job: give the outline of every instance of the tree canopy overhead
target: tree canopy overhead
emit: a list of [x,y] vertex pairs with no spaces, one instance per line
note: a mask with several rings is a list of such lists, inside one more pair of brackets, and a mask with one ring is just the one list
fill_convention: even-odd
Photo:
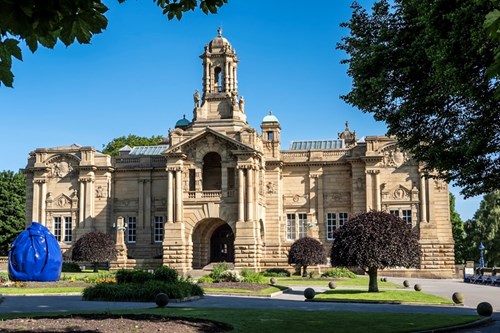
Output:
[[485,24],[486,15],[494,10],[495,1],[489,0],[465,1],[435,0],[380,0],[375,3],[370,13],[354,2],[352,18],[342,26],[349,28],[350,35],[343,38],[337,47],[347,53],[349,59],[342,61],[349,66],[347,73],[353,80],[352,90],[341,98],[364,112],[373,113],[376,120],[384,121],[388,127],[388,135],[396,135],[401,146],[426,165],[427,171],[436,170],[439,177],[452,181],[463,188],[462,192],[466,197],[490,192],[500,187],[500,100],[494,97],[500,86],[498,78],[498,67],[494,67],[495,52],[498,48],[498,32],[490,27],[498,22],[496,15]]
[[6,256],[11,244],[25,227],[25,192],[26,188],[24,175],[21,173],[15,173],[11,171],[2,171],[0,174],[0,256]]
[[[21,1],[5,0],[0,0],[0,87],[3,83],[6,87],[12,87],[14,76],[11,70],[13,57],[22,60],[22,53],[19,44],[23,40],[33,53],[38,49],[39,45],[52,49],[58,41],[68,46],[77,41],[81,44],[88,44],[94,35],[100,33],[106,29],[108,21],[105,14],[109,8],[100,0],[56,0],[48,1],[26,0]],[[176,18],[180,20],[185,12],[200,8],[205,14],[214,13],[229,0],[153,0],[169,20]],[[126,0],[118,0],[122,4]]]
[[330,255],[332,265],[345,267],[358,266],[369,274],[369,292],[378,292],[377,271],[387,267],[415,267],[419,264],[420,252],[417,234],[400,218],[385,212],[377,211],[371,211],[353,216],[345,225],[335,231]]

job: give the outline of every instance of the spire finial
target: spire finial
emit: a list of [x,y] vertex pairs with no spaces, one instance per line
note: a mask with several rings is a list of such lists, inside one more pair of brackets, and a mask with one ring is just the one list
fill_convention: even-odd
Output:
[[221,37],[222,37],[222,29],[220,26],[217,31],[218,31],[218,36]]
[[350,128],[349,127],[349,123],[347,120],[345,123],[346,129]]

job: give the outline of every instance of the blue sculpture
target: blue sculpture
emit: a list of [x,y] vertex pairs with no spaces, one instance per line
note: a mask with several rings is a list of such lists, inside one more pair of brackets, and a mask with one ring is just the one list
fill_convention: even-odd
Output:
[[62,265],[62,254],[58,243],[56,239],[49,229],[37,222],[32,222],[32,224],[17,237],[13,243],[8,255],[9,261],[9,277],[11,281],[57,281],[60,277]]

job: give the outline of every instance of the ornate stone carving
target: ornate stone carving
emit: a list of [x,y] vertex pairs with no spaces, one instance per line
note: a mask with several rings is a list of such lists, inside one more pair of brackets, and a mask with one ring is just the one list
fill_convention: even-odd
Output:
[[436,190],[440,192],[446,189],[446,183],[441,179],[436,179],[434,180],[435,188]]
[[284,199],[285,205],[287,205],[298,206],[307,204],[309,198],[308,194],[301,195],[297,194],[293,194],[295,195],[284,195]]
[[382,200],[387,201],[410,201],[411,199],[411,191],[402,185],[398,185],[398,186],[386,189],[385,187],[386,183],[381,186],[382,194]]
[[60,209],[63,208],[68,209],[66,208],[71,208],[72,204],[72,202],[71,198],[70,198],[64,194],[62,194],[57,197],[51,202],[51,206],[54,208]]
[[268,182],[266,185],[266,194],[269,194],[270,195],[275,193],[275,184],[272,182]]
[[49,177],[54,178],[63,178],[73,172],[73,169],[72,162],[63,156],[59,156],[58,158],[52,159],[49,165],[50,169],[49,173]]
[[100,199],[104,197],[104,188],[100,185],[95,189],[96,193],[96,198],[99,198]]
[[138,199],[115,199],[115,206],[118,207],[137,207],[138,205]]
[[327,205],[337,205],[341,204],[342,205],[349,204],[351,200],[351,193],[349,192],[331,192],[329,193],[325,193],[324,196],[324,201],[325,199]]
[[409,160],[409,157],[407,153],[403,151],[398,147],[394,145],[392,145],[382,151],[383,155],[383,159],[382,164],[386,167],[392,167],[397,168]]

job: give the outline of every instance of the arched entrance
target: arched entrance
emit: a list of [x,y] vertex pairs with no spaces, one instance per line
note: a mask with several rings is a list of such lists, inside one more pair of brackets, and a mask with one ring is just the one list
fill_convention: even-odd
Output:
[[230,226],[226,223],[217,228],[213,233],[210,240],[211,255],[210,256],[211,262],[234,262],[234,234]]
[[234,262],[234,233],[230,225],[223,220],[218,218],[207,218],[198,222],[192,232],[192,267],[195,269],[200,269],[212,262]]

